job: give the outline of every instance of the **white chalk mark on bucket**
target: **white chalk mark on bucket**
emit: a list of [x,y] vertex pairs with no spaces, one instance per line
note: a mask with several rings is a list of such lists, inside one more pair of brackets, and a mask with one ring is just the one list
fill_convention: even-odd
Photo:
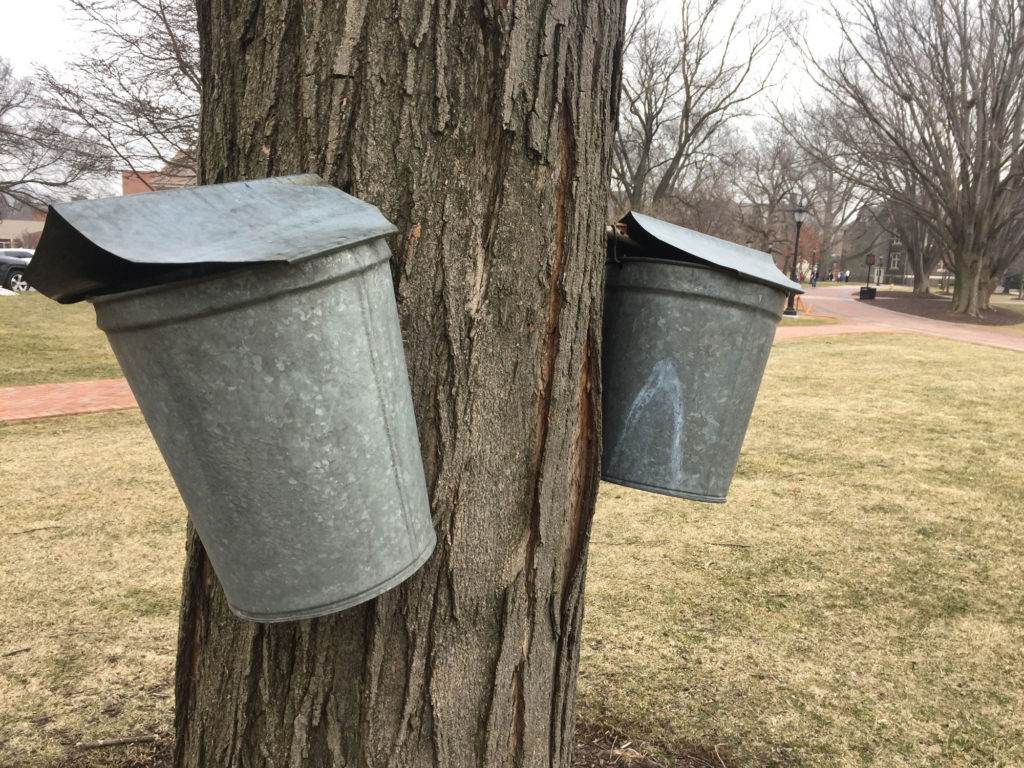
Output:
[[620,435],[611,454],[608,471],[615,476],[634,480],[648,485],[671,488],[682,487],[682,466],[684,457],[683,440],[685,421],[682,386],[674,362],[669,359],[663,359],[654,365],[650,374],[629,407]]

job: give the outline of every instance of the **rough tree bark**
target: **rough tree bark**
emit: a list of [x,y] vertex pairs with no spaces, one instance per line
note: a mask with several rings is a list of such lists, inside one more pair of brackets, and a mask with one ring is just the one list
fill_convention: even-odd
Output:
[[579,638],[588,539],[599,474],[599,341],[603,270],[603,239],[611,141],[615,126],[625,0],[508,2],[464,0],[199,0],[203,89],[200,165],[205,184],[312,170],[380,208],[401,230],[392,240],[393,269],[439,547],[425,567],[400,587],[363,606],[318,620],[263,626],[238,620],[230,613],[198,540],[190,532],[178,653],[175,766],[244,766],[566,766],[571,761]]

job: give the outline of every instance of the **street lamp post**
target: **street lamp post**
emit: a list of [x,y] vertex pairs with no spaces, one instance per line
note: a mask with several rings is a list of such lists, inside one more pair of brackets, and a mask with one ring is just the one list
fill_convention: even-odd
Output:
[[[797,279],[797,275],[796,271],[799,246],[800,233],[803,221],[806,217],[806,211],[802,204],[798,204],[794,213],[794,217],[796,224],[796,235],[793,258],[790,275],[790,279],[795,283]],[[783,314],[791,316],[798,315],[794,305],[795,298],[795,294],[791,292],[788,297],[787,306]]]

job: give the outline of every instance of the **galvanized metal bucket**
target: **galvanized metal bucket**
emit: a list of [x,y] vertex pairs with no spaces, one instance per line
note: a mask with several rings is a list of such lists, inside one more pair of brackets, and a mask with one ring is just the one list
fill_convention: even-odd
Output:
[[264,622],[304,619],[338,611],[380,595],[413,573],[429,556],[435,543],[388,260],[389,250],[378,232],[293,263],[272,260],[205,275],[112,294],[90,296],[100,328],[105,331],[180,492],[233,611],[243,618]]
[[[649,491],[706,502],[724,502],[729,489],[788,288],[801,290],[775,269],[732,249],[750,250],[685,230],[685,239],[673,230],[683,229],[632,213],[626,220],[627,238],[616,234],[615,258],[607,265],[603,339],[603,478],[608,481]],[[726,257],[741,257],[723,268]],[[742,257],[752,260],[744,271]]]

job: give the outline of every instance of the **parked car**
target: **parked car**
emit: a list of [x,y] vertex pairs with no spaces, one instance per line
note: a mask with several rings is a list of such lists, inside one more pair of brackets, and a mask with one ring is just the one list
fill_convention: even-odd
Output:
[[29,263],[34,251],[28,249],[14,248],[0,249],[0,286],[15,292],[22,292],[28,290],[29,286],[24,277],[24,272]]

